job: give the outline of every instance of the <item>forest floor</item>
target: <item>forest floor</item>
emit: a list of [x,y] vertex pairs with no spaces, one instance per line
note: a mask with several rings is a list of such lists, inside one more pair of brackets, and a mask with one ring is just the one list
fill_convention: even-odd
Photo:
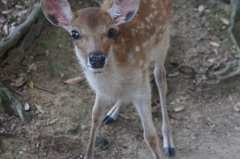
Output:
[[[208,72],[213,68],[217,69],[225,66],[228,61],[236,58],[236,52],[226,30],[228,26],[226,20],[230,17],[231,8],[229,3],[221,1],[174,0],[171,16],[172,20],[171,43],[166,63],[168,75],[168,90],[167,101],[176,149],[176,159],[239,159],[240,149],[240,114],[237,109],[240,104],[240,77],[233,78],[215,85],[204,84],[204,80],[208,78]],[[36,88],[32,89],[27,83],[16,90],[21,96],[21,102],[30,104],[30,112],[33,116],[33,122],[27,126],[23,124],[18,116],[9,116],[1,111],[0,116],[0,158],[7,159],[40,159],[44,158],[53,159],[83,159],[89,137],[91,122],[91,111],[95,95],[86,80],[73,86],[63,82],[71,78],[84,75],[74,54],[71,38],[65,30],[48,24],[33,47],[23,53],[17,49],[9,55],[4,64],[0,68],[0,79],[16,78],[24,74],[37,86],[45,88],[55,93],[48,92]],[[96,159],[151,159],[152,155],[143,139],[141,122],[133,106],[129,104],[115,123],[108,125],[102,125],[98,134],[108,140],[109,144],[105,149],[96,148]],[[161,111],[154,106],[153,117],[161,142]],[[156,98],[155,87],[153,86],[154,101]],[[178,112],[173,110],[180,109]]]

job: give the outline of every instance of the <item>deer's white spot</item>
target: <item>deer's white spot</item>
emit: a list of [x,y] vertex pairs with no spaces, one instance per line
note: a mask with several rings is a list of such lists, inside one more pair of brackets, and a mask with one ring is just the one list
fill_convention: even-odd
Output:
[[136,46],[135,49],[136,52],[139,52],[140,51],[140,47],[138,46]]
[[149,17],[145,17],[145,20],[148,22],[150,22],[150,18]]
[[131,64],[135,64],[136,61],[133,53],[130,53],[128,57],[128,59]]
[[154,18],[154,15],[151,13],[149,16],[149,18]]
[[125,39],[123,37],[121,40],[122,45],[123,44],[125,43]]
[[143,47],[146,47],[149,43],[148,39],[147,41],[142,44]]
[[164,25],[161,27],[165,30],[166,29],[166,25]]

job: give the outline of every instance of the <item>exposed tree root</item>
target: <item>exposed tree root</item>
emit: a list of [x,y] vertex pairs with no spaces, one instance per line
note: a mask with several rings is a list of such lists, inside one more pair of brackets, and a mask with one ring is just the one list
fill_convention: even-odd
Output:
[[[236,24],[240,25],[240,1],[238,0],[231,0],[232,9],[231,20],[231,24],[228,30],[228,32],[233,43],[236,48],[236,49],[238,56],[239,57],[240,57],[240,47],[237,38],[239,38],[240,40],[240,37],[235,37],[237,36],[233,33],[236,33],[235,29],[236,30],[240,31],[237,25]],[[220,83],[220,82],[240,75],[240,62],[239,58],[238,58],[228,62],[227,66],[222,70],[220,71],[214,72],[214,74],[216,78],[216,80],[210,81],[206,81],[207,84],[216,84]]]
[[20,45],[22,50],[26,50],[33,42],[39,34],[42,29],[43,25],[45,22],[46,21],[41,11],[41,7],[40,3],[37,3],[29,16],[25,21],[25,22],[20,25],[13,30],[10,34],[4,41],[0,42],[0,59],[3,60],[9,50],[14,47],[18,45]]

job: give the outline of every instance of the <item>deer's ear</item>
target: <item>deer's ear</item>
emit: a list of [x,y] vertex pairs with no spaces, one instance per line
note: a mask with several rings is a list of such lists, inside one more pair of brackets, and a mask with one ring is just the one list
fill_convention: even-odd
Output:
[[59,26],[65,27],[69,26],[70,23],[73,17],[73,12],[72,12],[69,4],[67,0],[41,0],[42,8],[44,14],[49,21],[53,24]]
[[123,23],[129,22],[136,14],[139,8],[140,4],[140,0],[114,0],[112,7],[109,9],[109,13],[113,20],[116,25],[119,25]]

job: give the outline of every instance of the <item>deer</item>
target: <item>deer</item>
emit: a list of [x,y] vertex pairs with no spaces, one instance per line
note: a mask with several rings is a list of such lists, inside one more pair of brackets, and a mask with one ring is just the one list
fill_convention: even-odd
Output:
[[[171,157],[175,155],[174,143],[166,103],[167,86],[166,75],[164,64],[170,41],[170,28],[171,24],[170,20],[171,0],[103,0],[100,8],[95,7],[85,8],[73,12],[67,0],[41,0],[42,8],[44,15],[53,25],[62,27],[69,32],[73,39],[75,53],[89,84],[95,92],[96,97],[92,112],[92,122],[89,141],[84,159],[94,159],[94,147],[97,134],[101,123],[109,124],[115,121],[126,104],[132,103],[139,115],[141,120],[144,132],[144,138],[155,159],[160,159],[162,155],[159,140],[156,129],[153,123],[152,115],[150,75],[151,71],[149,68],[152,63],[154,66],[153,72],[158,89],[162,116],[162,125],[163,147],[166,156]],[[114,105],[109,112],[105,115],[106,106],[110,106]]]

